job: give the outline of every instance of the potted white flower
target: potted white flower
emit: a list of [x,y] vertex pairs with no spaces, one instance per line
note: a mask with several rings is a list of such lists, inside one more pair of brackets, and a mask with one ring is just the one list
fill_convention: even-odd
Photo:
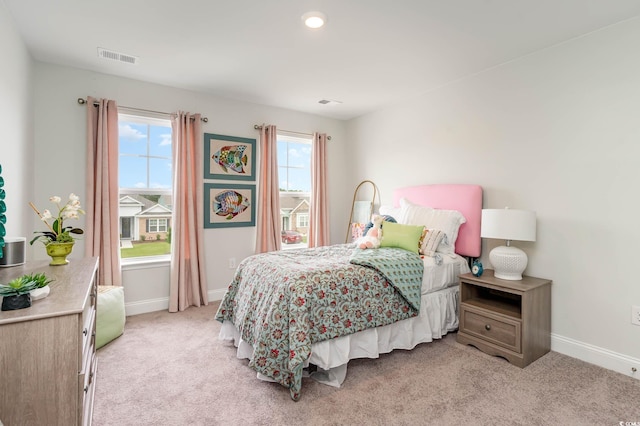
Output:
[[[69,198],[66,204],[62,205],[60,196],[52,196],[49,200],[58,206],[58,214],[54,217],[50,211],[46,209],[41,213],[32,202],[30,205],[49,229],[48,231],[35,231],[36,236],[30,242],[31,246],[36,241],[44,242],[48,255],[53,259],[50,265],[63,265],[68,263],[66,258],[71,252],[76,239],[70,234],[83,234],[83,230],[79,228],[71,226],[64,226],[64,219],[78,219],[80,214],[86,213],[81,208],[79,197],[72,193]],[[49,221],[53,221],[50,225]]]

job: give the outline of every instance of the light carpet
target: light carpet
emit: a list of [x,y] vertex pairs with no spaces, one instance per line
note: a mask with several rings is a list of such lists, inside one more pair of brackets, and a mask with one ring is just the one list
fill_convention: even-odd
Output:
[[341,388],[333,388],[304,378],[300,402],[291,401],[288,390],[277,384],[259,381],[247,361],[237,359],[233,345],[217,340],[220,325],[214,318],[218,303],[171,314],[164,311],[128,317],[124,335],[99,350],[93,425],[462,425],[617,425],[621,422],[640,422],[640,381],[552,351],[522,370],[502,359],[489,356],[472,347],[458,344],[453,333],[440,340],[420,345],[411,351],[400,350],[377,358],[350,361],[346,380]]

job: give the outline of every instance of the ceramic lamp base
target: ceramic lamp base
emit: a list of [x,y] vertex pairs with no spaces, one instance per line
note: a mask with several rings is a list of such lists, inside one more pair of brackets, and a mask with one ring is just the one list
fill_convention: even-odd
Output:
[[497,278],[507,280],[522,280],[522,274],[526,268],[528,262],[528,258],[525,252],[516,247],[510,246],[500,246],[492,249],[489,256],[491,264],[494,268],[494,276]]

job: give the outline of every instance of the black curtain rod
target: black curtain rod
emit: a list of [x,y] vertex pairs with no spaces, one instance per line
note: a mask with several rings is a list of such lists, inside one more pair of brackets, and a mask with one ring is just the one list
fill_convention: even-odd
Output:
[[[128,109],[134,111],[144,112],[151,113],[167,115],[172,115],[169,113],[159,111],[149,110],[145,109],[122,106],[122,108]],[[78,104],[82,105],[88,103],[86,102],[88,101],[83,98],[78,98],[77,100]],[[206,123],[208,122],[208,118],[203,116],[200,120]],[[100,105],[96,102],[94,102],[93,106],[97,106]]]

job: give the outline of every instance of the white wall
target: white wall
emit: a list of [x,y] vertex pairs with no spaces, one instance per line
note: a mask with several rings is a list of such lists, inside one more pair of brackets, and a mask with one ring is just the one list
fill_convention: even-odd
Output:
[[[553,349],[601,364],[628,374],[634,364],[640,371],[640,327],[630,324],[631,305],[640,305],[640,284],[634,273],[640,231],[636,217],[640,207],[640,60],[640,19],[634,19],[502,65],[420,96],[410,101],[364,116],[349,123],[348,136],[352,153],[369,152],[368,161],[356,162],[355,182],[369,176],[380,186],[383,203],[390,203],[394,187],[431,183],[475,183],[484,187],[484,207],[491,208],[509,207],[536,210],[538,223],[537,243],[515,243],[529,254],[528,275],[552,279],[552,317]],[[488,253],[499,241],[484,241],[482,261],[488,266]]]
[[7,210],[6,215],[7,219],[6,228],[7,236],[30,236],[32,231],[31,224],[31,215],[35,215],[28,206],[28,202],[33,198],[33,167],[32,163],[33,149],[33,105],[32,74],[33,62],[14,26],[4,2],[0,1],[0,52],[2,52],[2,64],[0,68],[0,160],[5,185]]
[[[343,154],[345,125],[342,121],[276,108],[222,99],[209,95],[71,68],[36,62],[35,71],[35,171],[36,179],[35,198],[38,203],[47,203],[49,196],[55,194],[65,197],[71,192],[77,193],[85,201],[86,107],[77,104],[77,98],[88,96],[113,99],[123,106],[166,112],[181,110],[201,113],[210,120],[203,124],[203,132],[259,139],[259,133],[253,128],[254,124],[271,123],[281,129],[309,133],[319,130],[332,136],[328,149],[330,172],[328,177],[331,190],[330,199],[332,231],[332,241],[340,242],[344,237],[348,211],[344,188],[339,183],[347,180],[347,160]],[[233,270],[228,268],[229,258],[234,257],[237,262],[254,253],[255,241],[255,227],[204,230],[208,284],[212,299],[220,299],[232,278]],[[152,309],[162,309],[168,297],[169,270],[166,265],[150,267],[146,266],[141,269],[126,270],[123,275],[128,313],[137,313]],[[83,244],[78,243],[70,259],[84,254]],[[33,247],[33,256],[42,258],[46,256],[41,247]]]

